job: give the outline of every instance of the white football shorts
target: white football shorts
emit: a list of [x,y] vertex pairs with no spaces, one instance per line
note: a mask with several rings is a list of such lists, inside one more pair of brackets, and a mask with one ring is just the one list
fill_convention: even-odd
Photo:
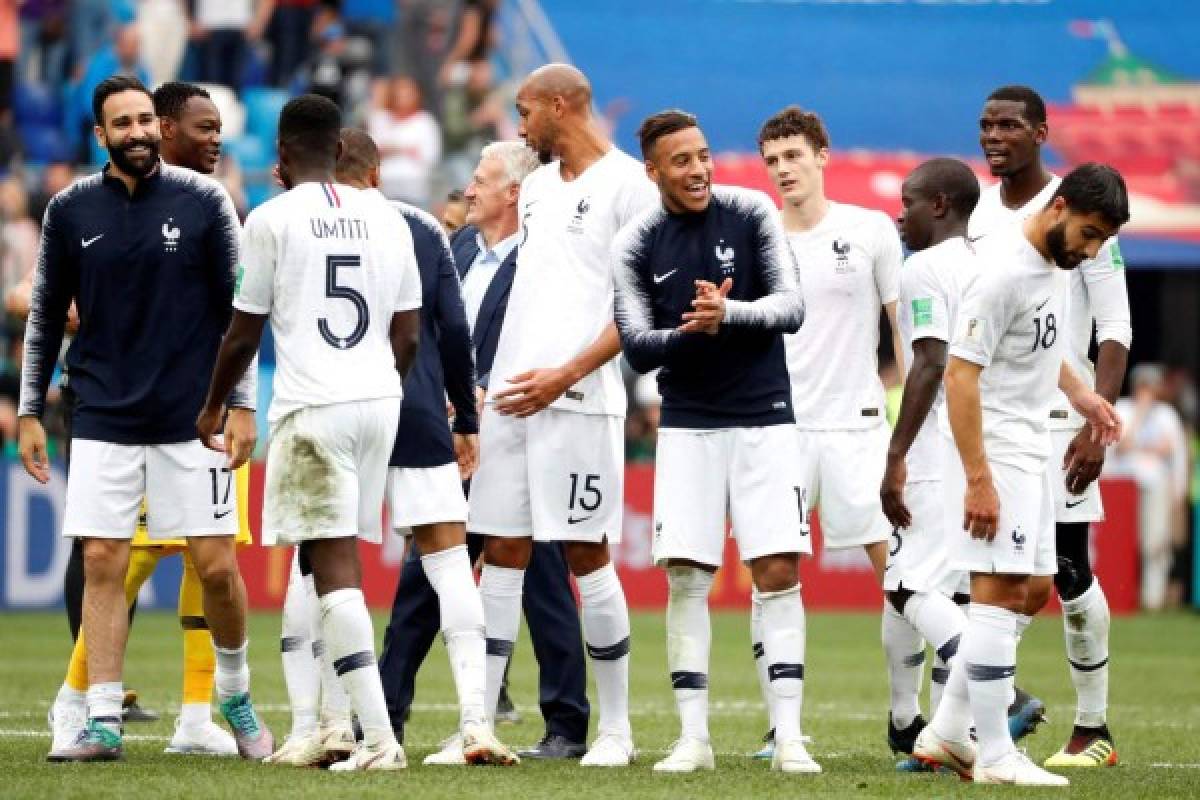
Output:
[[401,400],[397,396],[301,408],[273,424],[267,457],[261,541],[265,546],[292,544],[318,539],[358,536],[370,542],[382,542],[382,512],[388,475],[388,463],[393,448]]
[[799,430],[799,481],[808,509],[818,508],[823,545],[826,549],[839,549],[885,541],[893,529],[883,513],[878,491],[885,469],[890,430],[886,424],[865,430]]
[[149,540],[205,536],[234,536],[239,528],[236,482],[225,454],[208,449],[199,439],[178,443],[155,445],[127,445],[77,438],[72,443],[62,535],[69,537],[132,539],[137,528],[143,497],[146,501],[146,524]]
[[422,468],[402,468],[390,467],[388,471],[388,501],[393,530],[402,535],[409,535],[413,526],[447,522],[466,522],[468,508],[457,463],[452,462],[441,466]]
[[624,465],[624,418],[618,416],[585,414],[548,408],[524,419],[498,413],[491,404],[485,406],[480,425],[480,463],[469,490],[469,531],[500,537],[530,537],[537,541],[620,542],[622,520]]
[[655,474],[653,559],[661,567],[670,559],[684,559],[718,567],[722,564],[728,519],[743,563],[768,555],[812,552],[810,535],[802,522],[801,497],[796,478],[797,433],[793,424],[713,429],[663,428],[658,433]]

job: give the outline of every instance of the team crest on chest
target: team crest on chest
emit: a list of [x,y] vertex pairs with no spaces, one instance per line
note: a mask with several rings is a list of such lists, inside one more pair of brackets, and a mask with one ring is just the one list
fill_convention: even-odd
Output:
[[725,245],[723,238],[714,249],[714,254],[718,262],[723,277],[731,277],[735,271],[735,248],[723,246]]
[[586,196],[580,200],[575,209],[575,213],[567,227],[568,232],[575,233],[584,233],[583,223],[585,214],[590,210],[590,204]]
[[179,226],[172,226],[173,218],[169,218],[163,225],[161,230],[163,237],[164,250],[168,253],[175,253],[178,249],[181,232]]
[[847,274],[855,271],[854,267],[850,260],[849,255],[851,248],[851,244],[842,238],[835,238],[832,243],[831,247],[835,257],[835,272],[839,274]]

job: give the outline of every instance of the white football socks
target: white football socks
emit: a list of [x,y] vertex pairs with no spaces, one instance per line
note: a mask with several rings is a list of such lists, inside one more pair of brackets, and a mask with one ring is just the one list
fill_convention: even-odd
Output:
[[680,716],[682,737],[708,741],[708,673],[712,634],[708,603],[708,597],[713,581],[713,573],[692,567],[667,567],[669,594],[666,612],[667,638],[667,661],[675,697]]
[[770,702],[775,706],[773,715],[777,743],[799,738],[801,734],[805,647],[805,616],[799,585],[775,592],[761,592],[763,642],[770,686]]
[[486,682],[484,609],[465,544],[423,556],[421,561],[426,577],[438,596],[440,606],[441,628],[458,694],[460,709],[460,724],[481,724],[493,715],[485,711]]
[[936,592],[917,592],[910,596],[904,607],[904,616],[935,649],[934,665],[931,672],[930,695],[930,717],[934,715],[940,703],[949,675],[949,665],[956,654],[959,646],[961,634],[966,624],[966,616],[962,609],[948,597]]
[[1110,613],[1105,595],[1098,581],[1094,577],[1092,583],[1083,594],[1062,604],[1067,657],[1070,667],[1071,678],[1077,693],[1076,725],[1087,727],[1105,726],[1108,691],[1108,640],[1110,624]]
[[351,701],[336,673],[327,650],[323,629],[323,607],[317,595],[313,576],[310,574],[303,577],[312,625],[312,651],[320,676],[320,706],[322,723],[342,727],[351,725]]
[[892,604],[885,597],[882,614],[882,642],[888,669],[890,694],[890,709],[892,724],[900,731],[910,726],[920,713],[919,696],[925,658],[925,642],[921,634],[907,618],[896,611]]
[[513,650],[519,629],[522,605],[521,601],[524,577],[524,570],[514,569],[484,564],[479,587],[483,607],[486,630],[486,645],[485,704],[486,716],[493,720],[506,667]]
[[1002,608],[973,602],[969,607],[967,627],[962,639],[960,657],[966,669],[967,687],[978,743],[978,764],[987,765],[997,763],[1015,750],[1008,726],[1007,711],[1013,691],[1016,665],[1018,617],[1023,616]]
[[361,589],[346,588],[333,591],[321,597],[322,628],[329,658],[361,724],[365,745],[374,747],[395,742],[374,651],[374,634],[371,620]]
[[249,691],[249,670],[247,662],[248,641],[244,641],[239,648],[224,648],[214,644],[216,661],[215,678],[215,686],[218,698],[222,701]]
[[313,612],[304,579],[299,568],[297,555],[293,561],[282,612],[281,655],[284,678],[292,715],[291,737],[300,737],[316,730],[320,697],[320,666],[313,652],[312,624]]
[[114,733],[121,734],[122,710],[124,695],[123,683],[119,681],[96,683],[89,686],[86,693],[87,711],[88,718],[104,726]]
[[576,579],[581,596],[582,618],[586,648],[594,669],[599,710],[597,731],[601,734],[612,734],[632,738],[629,716],[629,677],[630,621],[624,593],[612,564],[609,563],[589,574]]
[[773,733],[775,727],[774,710],[774,705],[771,701],[770,683],[763,644],[762,631],[762,603],[757,587],[751,586],[751,628],[752,650],[763,703],[768,712],[769,728]]

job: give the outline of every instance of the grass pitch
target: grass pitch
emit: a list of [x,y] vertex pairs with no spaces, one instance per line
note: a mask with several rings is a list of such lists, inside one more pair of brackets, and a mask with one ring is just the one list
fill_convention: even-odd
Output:
[[[898,774],[885,743],[887,692],[877,617],[865,615],[809,615],[804,728],[815,740],[809,748],[826,772],[819,776],[784,776],[749,758],[766,726],[751,658],[747,614],[714,614],[711,730],[718,755],[716,772],[686,776],[658,776],[649,769],[677,736],[677,721],[665,668],[664,622],[661,614],[635,614],[631,673],[633,725],[640,758],[630,770],[583,770],[574,763],[526,763],[512,770],[421,767],[420,762],[455,725],[454,693],[441,644],[435,646],[418,681],[417,704],[406,734],[410,768],[403,773],[343,775],[269,767],[236,760],[163,755],[180,697],[181,641],[173,614],[145,613],[138,616],[129,648],[126,682],[139,690],[143,705],[162,711],[162,722],[128,725],[125,763],[96,765],[53,765],[43,760],[50,744],[44,714],[62,678],[70,642],[61,614],[6,614],[0,617],[0,645],[3,655],[0,685],[0,750],[7,775],[0,779],[0,798],[124,797],[229,798],[439,797],[570,798],[912,797],[917,798],[1023,794],[1008,787],[974,787],[945,776]],[[1122,762],[1118,768],[1072,772],[1070,790],[1040,790],[1029,794],[1101,798],[1200,797],[1200,617],[1181,614],[1113,620],[1110,724]],[[1018,679],[1047,702],[1051,722],[1025,743],[1038,762],[1065,741],[1073,718],[1074,697],[1063,656],[1061,622],[1045,616],[1036,622],[1022,642]],[[281,738],[290,725],[278,653],[279,615],[255,614],[250,622],[253,695],[267,722]],[[536,705],[536,674],[526,632],[522,632],[511,674],[511,692],[524,718],[520,724],[501,727],[500,737],[512,745],[532,744],[543,733]]]

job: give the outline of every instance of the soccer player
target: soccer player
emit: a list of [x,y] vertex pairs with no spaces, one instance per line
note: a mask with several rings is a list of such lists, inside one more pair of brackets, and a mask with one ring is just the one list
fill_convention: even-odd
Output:
[[[144,505],[131,545],[130,562],[125,584],[126,601],[132,606],[144,582],[148,580],[162,558],[179,553],[184,563],[177,609],[183,634],[183,699],[179,720],[166,753],[236,755],[238,750],[232,736],[211,721],[211,704],[215,665],[213,642],[203,611],[203,589],[185,539],[151,540],[145,522]],[[203,88],[187,83],[167,82],[153,93],[155,112],[159,117],[161,137],[160,149],[163,162],[211,176],[220,157],[221,119],[217,108]],[[72,743],[86,723],[85,695],[87,686],[86,645],[81,637],[75,643],[64,684],[51,711],[55,739],[51,750],[57,750]],[[248,466],[236,471],[239,528],[236,540],[239,544],[251,543],[248,519]]]
[[[389,466],[388,500],[393,528],[421,552],[421,565],[438,598],[442,633],[460,702],[459,732],[442,751],[425,758],[428,765],[494,764],[509,766],[519,762],[515,755],[494,737],[485,705],[485,649],[483,609],[466,543],[467,504],[462,482],[472,477],[478,462],[478,413],[476,408],[474,350],[457,272],[446,236],[435,217],[409,204],[392,202],[412,234],[422,288],[422,344],[406,382],[397,435]],[[337,169],[338,181],[386,198],[379,191],[380,154],[373,140],[361,130],[344,128]],[[385,691],[395,683],[387,673],[386,659],[380,659]],[[394,643],[390,625],[382,642],[385,654]],[[453,429],[446,421],[447,396],[454,410]]]
[[[1129,218],[1126,188],[1120,175],[1106,165],[1084,164],[1067,175],[1044,208],[1021,222],[995,231],[977,243],[978,269],[964,288],[945,374],[947,426],[954,439],[944,439],[945,526],[953,540],[951,566],[971,572],[971,599],[967,623],[942,701],[933,719],[917,738],[913,754],[927,763],[948,767],[976,782],[1065,787],[1068,781],[1035,765],[1014,746],[1005,717],[1015,673],[1018,640],[1029,623],[1033,576],[1053,576],[1057,569],[1047,412],[1060,388],[1077,411],[1088,420],[1097,443],[1107,446],[1118,438],[1121,425],[1110,403],[1089,389],[1065,359],[1069,314],[1068,279],[1060,270],[1071,270],[1095,255]],[[973,721],[979,747],[970,742],[969,729]]]
[[[229,313],[238,248],[238,222],[228,195],[215,181],[189,170],[162,164],[159,159],[159,124],[150,93],[137,80],[117,75],[98,84],[93,97],[97,140],[109,150],[110,162],[100,174],[83,179],[54,197],[47,211],[26,336],[20,411],[20,451],[27,470],[40,482],[49,480],[45,433],[39,421],[51,370],[61,342],[67,307],[76,300],[81,325],[65,359],[78,400],[74,418],[71,471],[77,479],[68,481],[63,535],[84,539],[85,570],[83,636],[87,644],[87,726],[74,743],[50,752],[51,761],[88,761],[121,759],[121,676],[128,624],[125,584],[133,537],[143,496],[150,539],[185,539],[203,587],[203,610],[217,648],[216,689],[241,754],[256,759],[270,752],[273,740],[250,704],[245,629],[245,592],[233,550],[239,517],[230,473],[222,459],[203,448],[192,422],[203,400],[202,372],[211,368]],[[222,402],[229,404],[228,446],[241,451],[254,447],[254,371],[244,368],[232,377]]]
[[[943,497],[940,435],[936,429],[936,413],[942,402],[942,377],[961,290],[973,269],[974,255],[965,239],[967,222],[980,194],[977,178],[968,166],[955,159],[939,158],[922,163],[906,179],[901,188],[902,211],[897,223],[910,255],[900,272],[898,321],[909,367],[898,417],[891,436],[880,494],[883,511],[894,528],[890,539],[883,585],[887,602],[934,648],[936,661],[932,673],[930,711],[935,712],[966,622],[963,611],[952,598],[962,581],[962,574],[950,568],[942,517]],[[911,654],[912,672],[893,675],[888,739],[893,751],[911,754],[916,737],[927,722],[921,717],[918,700],[924,648]]]
[[617,288],[617,317],[623,351],[636,371],[660,369],[658,381],[663,400],[657,452],[654,509],[654,561],[666,569],[669,587],[667,614],[668,665],[683,728],[670,753],[653,767],[656,772],[684,773],[715,768],[708,728],[708,675],[711,635],[707,601],[714,575],[722,563],[728,511],[741,557],[749,566],[763,606],[762,630],[777,736],[772,768],[790,772],[820,773],[801,740],[800,718],[804,651],[804,617],[798,578],[799,553],[812,553],[809,539],[802,536],[800,490],[796,483],[797,440],[783,336],[800,329],[805,310],[797,269],[773,203],[759,192],[711,184],[713,166],[707,142],[693,115],[672,109],[648,117],[637,131],[649,178],[660,188],[661,206],[643,213],[621,231],[613,247]]
[[[901,339],[896,329],[896,304],[902,249],[894,224],[884,213],[829,200],[825,194],[823,170],[829,159],[830,136],[818,114],[792,106],[770,118],[760,127],[759,147],[769,175],[783,198],[783,224],[800,270],[808,310],[805,325],[796,333],[785,337],[796,422],[800,432],[800,484],[806,524],[813,508],[819,508],[823,544],[828,550],[863,546],[879,581],[883,578],[891,527],[882,511],[876,487],[883,474],[888,438],[884,389],[878,374],[877,355],[881,311],[885,312],[891,325],[894,354],[900,373],[904,370]],[[893,684],[913,668],[905,662],[923,647],[914,629],[889,603],[883,603],[883,640]],[[752,601],[752,636],[762,690],[767,694],[766,665],[762,658],[761,603],[756,595]]]
[[[1088,541],[1090,523],[1104,519],[1098,479],[1106,451],[1092,440],[1090,429],[1061,394],[1048,413],[1053,449],[1048,465],[1053,474],[1058,571],[1052,580],[1062,602],[1067,661],[1078,699],[1073,730],[1067,743],[1045,762],[1048,767],[1080,767],[1114,765],[1119,761],[1107,723],[1109,609],[1103,589],[1091,572]],[[1032,215],[1045,206],[1061,180],[1046,169],[1041,159],[1041,147],[1047,136],[1046,110],[1041,96],[1026,86],[1005,86],[994,91],[986,101],[980,120],[980,143],[992,174],[1001,180],[984,192],[969,225],[973,238]],[[1070,274],[1070,327],[1066,329],[1066,358],[1076,373],[1112,404],[1118,398],[1124,378],[1132,332],[1123,261],[1116,237]],[[1088,355],[1094,327],[1099,350],[1094,370]],[[1044,601],[1050,593],[1050,580],[1043,577],[1036,593]]]
[[658,197],[639,163],[613,146],[592,115],[590,86],[584,75],[569,65],[549,64],[534,71],[521,85],[516,98],[520,134],[545,164],[523,181],[519,203],[522,230],[517,269],[497,349],[481,422],[480,463],[469,497],[469,528],[487,535],[481,582],[488,638],[487,708],[494,708],[502,676],[518,632],[524,574],[534,541],[564,541],[566,558],[579,586],[586,647],[595,669],[599,711],[598,736],[580,763],[584,766],[624,766],[634,758],[628,711],[629,616],[622,587],[609,557],[609,543],[619,541],[622,517],[624,388],[617,359],[620,344],[613,319],[613,282],[609,248],[617,230]]
[[[324,645],[363,729],[363,742],[349,758],[330,767],[338,771],[404,769],[407,760],[390,727],[375,660],[372,624],[361,592],[357,536],[379,538],[388,459],[397,428],[403,377],[413,363],[419,333],[420,286],[410,233],[384,199],[333,182],[341,125],[341,112],[329,99],[308,94],[290,100],[280,113],[278,132],[279,175],[287,191],[251,212],[246,222],[233,319],[221,346],[207,399],[195,426],[207,442],[218,430],[226,391],[256,352],[265,323],[270,319],[279,357],[272,400],[262,536],[264,544],[298,544],[304,570],[311,573],[319,600]],[[240,466],[249,453],[230,452],[231,467]]]

